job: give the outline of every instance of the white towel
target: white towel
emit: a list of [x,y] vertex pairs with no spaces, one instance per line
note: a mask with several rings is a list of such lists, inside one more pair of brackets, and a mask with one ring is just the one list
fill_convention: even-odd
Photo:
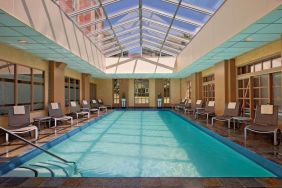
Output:
[[197,100],[196,103],[197,105],[201,104],[202,100]]
[[102,100],[100,99],[97,100],[99,101],[97,102],[102,103]]
[[209,107],[214,107],[215,105],[215,101],[209,101],[208,104]]
[[96,104],[97,103],[96,100],[92,100],[92,103]]
[[76,107],[76,102],[75,101],[71,101],[71,105],[72,107]]
[[55,110],[55,109],[59,109],[59,107],[58,103],[51,103],[51,108]]
[[89,103],[85,100],[83,100],[83,104],[86,105]]
[[273,113],[273,105],[261,105],[261,114],[272,115]]
[[13,108],[15,116],[16,115],[21,115],[25,114],[25,107],[23,106],[14,106]]
[[188,101],[188,104],[191,104],[192,102],[190,98]]
[[235,109],[236,107],[236,102],[229,102],[228,105],[228,109]]

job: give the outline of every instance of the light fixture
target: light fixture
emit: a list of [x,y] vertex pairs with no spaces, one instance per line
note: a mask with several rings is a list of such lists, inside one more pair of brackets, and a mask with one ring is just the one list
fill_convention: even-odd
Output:
[[251,42],[252,40],[252,38],[248,37],[247,37],[243,40],[246,42]]
[[17,43],[22,44],[27,44],[29,42],[27,40],[21,39],[17,41],[19,42]]

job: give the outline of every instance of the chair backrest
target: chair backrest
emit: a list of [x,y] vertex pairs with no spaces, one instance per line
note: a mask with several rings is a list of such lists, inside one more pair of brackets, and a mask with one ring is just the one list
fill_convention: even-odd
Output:
[[28,106],[15,106],[10,108],[9,107],[8,116],[8,126],[18,127],[25,126],[29,125],[31,123],[30,120],[30,107]]
[[203,106],[203,100],[197,100],[195,106],[197,108],[202,108]]
[[84,108],[88,108],[89,110],[90,106],[90,105],[87,100],[82,100],[82,107]]
[[185,105],[187,107],[191,107],[192,101],[191,99],[187,99]]
[[64,113],[62,112],[61,105],[60,103],[49,103],[48,106],[48,110],[49,116],[57,118],[60,117],[64,116]]
[[90,102],[93,102],[91,103],[93,108],[98,108],[99,106],[99,105],[96,99],[94,99]]
[[240,111],[240,107],[239,103],[235,102],[229,102],[229,103],[225,105],[224,116],[227,116],[234,117],[238,116]]
[[70,104],[70,113],[76,113],[81,111],[80,108],[80,107],[77,103],[76,101],[71,101]]
[[210,113],[214,113],[215,111],[215,101],[208,101],[205,108],[205,111]]
[[276,105],[260,105],[262,106],[258,106],[256,109],[254,122],[261,125],[278,126],[278,106]]

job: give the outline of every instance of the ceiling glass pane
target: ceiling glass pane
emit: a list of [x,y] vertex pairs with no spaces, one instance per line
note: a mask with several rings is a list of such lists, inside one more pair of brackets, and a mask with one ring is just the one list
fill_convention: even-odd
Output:
[[[158,55],[161,47],[164,55],[175,55],[181,51],[185,46],[189,44],[193,37],[204,25],[222,4],[225,0],[182,0],[181,5],[178,0],[142,0],[140,5],[140,0],[73,0],[71,4],[67,4],[65,0],[58,0],[60,7],[77,25],[99,48],[107,54],[116,53],[111,55],[126,55],[140,53],[146,53],[148,56],[153,54]],[[128,48],[132,48],[122,54],[119,51],[122,46]],[[143,46],[143,51],[140,47],[140,39]]]
[[181,17],[185,19],[190,19],[196,22],[203,23],[204,23],[208,20],[210,16],[206,14],[199,12],[189,9],[180,7],[177,14],[178,17]]
[[219,8],[224,1],[225,0],[183,0],[184,3],[190,3],[190,4],[205,8],[206,9],[210,10],[215,11]]

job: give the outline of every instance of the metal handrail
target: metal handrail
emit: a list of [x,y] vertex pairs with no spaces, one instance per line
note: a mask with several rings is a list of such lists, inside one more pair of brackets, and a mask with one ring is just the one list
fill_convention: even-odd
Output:
[[72,163],[74,166],[74,172],[77,173],[77,166],[76,162],[72,161],[69,161],[49,151],[43,148],[36,145],[20,136],[17,135],[2,127],[0,127],[0,130],[4,131],[6,133],[11,135],[28,144],[36,148],[53,157],[59,159],[59,160],[64,162],[65,163]]

